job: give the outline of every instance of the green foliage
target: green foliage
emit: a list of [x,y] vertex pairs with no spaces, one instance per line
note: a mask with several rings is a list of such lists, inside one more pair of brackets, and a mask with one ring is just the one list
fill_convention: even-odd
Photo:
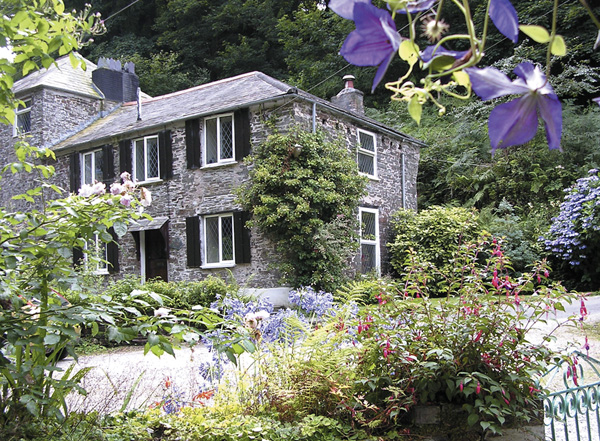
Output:
[[18,105],[11,90],[15,76],[25,75],[42,67],[49,67],[57,57],[69,54],[74,67],[80,63],[80,59],[73,51],[77,51],[92,34],[100,32],[104,29],[97,16],[91,15],[89,7],[76,16],[66,10],[62,0],[44,0],[33,2],[22,0],[4,0],[2,4],[0,18],[0,47],[10,47],[15,55],[14,63],[4,58],[0,59],[0,123],[9,124],[14,123],[14,110]]
[[372,304],[377,303],[381,296],[382,292],[388,292],[393,291],[397,281],[391,279],[373,278],[360,278],[362,279],[347,282],[336,291],[335,296],[335,301],[342,304],[355,303],[361,305]]
[[[356,246],[356,218],[355,211],[365,190],[365,179],[358,174],[356,163],[343,144],[325,141],[323,132],[313,134],[294,129],[289,135],[276,134],[269,136],[265,142],[258,146],[247,162],[252,165],[249,182],[238,190],[238,198],[243,207],[254,215],[249,224],[256,227],[277,245],[277,250],[283,257],[283,265],[286,281],[297,287],[302,285],[319,287],[330,290],[342,281],[348,258]],[[301,148],[300,154],[296,157],[293,150]]]
[[497,209],[492,213],[486,213],[482,212],[479,216],[479,224],[483,230],[487,231],[495,237],[503,238],[505,252],[512,262],[514,270],[518,272],[523,272],[534,262],[541,259],[541,248],[536,238],[540,235],[528,233],[527,227],[515,213],[514,207],[510,203],[504,199],[500,203]]
[[477,214],[473,211],[458,207],[447,207],[433,206],[418,213],[412,210],[401,210],[394,215],[392,222],[394,231],[393,242],[388,244],[391,256],[390,262],[395,271],[399,274],[403,274],[408,259],[414,251],[422,261],[429,262],[442,270],[455,264],[451,260],[462,244],[470,242],[478,236]]

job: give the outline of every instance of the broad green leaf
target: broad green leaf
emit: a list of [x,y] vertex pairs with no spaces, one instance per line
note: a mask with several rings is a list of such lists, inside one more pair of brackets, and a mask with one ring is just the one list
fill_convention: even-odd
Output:
[[420,121],[422,113],[422,105],[419,101],[417,95],[413,95],[408,105],[408,109],[410,116],[418,123],[416,124],[420,124]]
[[399,54],[401,59],[408,62],[411,66],[415,64],[419,59],[419,47],[414,43],[409,40],[404,40],[401,44],[399,48]]
[[536,25],[520,25],[519,29],[529,37],[535,41],[539,43],[548,43],[550,40],[550,35],[544,27]]
[[47,345],[54,345],[60,342],[60,335],[52,333],[48,333],[44,338],[44,344]]
[[479,420],[479,415],[475,413],[471,413],[469,416],[467,421],[470,426],[472,426],[476,424]]
[[567,51],[566,44],[563,37],[559,35],[556,35],[552,43],[551,49],[551,53],[556,56],[562,56],[566,55]]
[[463,71],[458,71],[453,73],[453,77],[456,82],[461,86],[468,87],[470,84],[470,79],[467,73]]
[[118,237],[123,237],[127,232],[127,224],[123,222],[115,222],[113,226],[115,233]]

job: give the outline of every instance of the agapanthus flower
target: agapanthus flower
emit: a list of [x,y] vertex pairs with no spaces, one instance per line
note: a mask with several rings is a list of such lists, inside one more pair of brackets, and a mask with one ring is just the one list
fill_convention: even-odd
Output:
[[511,94],[518,94],[522,96],[509,102],[498,105],[492,110],[488,123],[488,131],[493,153],[497,149],[526,143],[534,137],[537,131],[539,114],[544,122],[549,149],[560,149],[560,143],[562,131],[562,113],[560,101],[545,76],[540,69],[529,62],[522,62],[513,70],[519,78],[512,81],[502,72],[492,67],[464,69],[469,75],[473,90],[482,100],[488,100]]
[[393,57],[397,52],[401,42],[401,37],[397,32],[395,24],[389,12],[378,8],[369,3],[355,2],[353,6],[353,15],[356,29],[349,34],[339,53],[351,64],[358,66],[379,66],[373,82],[372,92],[376,87],[383,77]]
[[491,0],[489,10],[489,15],[497,29],[506,37],[514,43],[517,43],[519,30],[518,26],[518,16],[515,9],[509,0]]

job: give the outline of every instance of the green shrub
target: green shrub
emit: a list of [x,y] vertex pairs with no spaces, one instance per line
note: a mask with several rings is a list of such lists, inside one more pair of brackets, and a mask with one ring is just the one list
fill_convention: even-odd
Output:
[[183,298],[188,307],[192,307],[196,305],[200,305],[208,308],[216,300],[218,296],[224,297],[227,293],[236,292],[238,287],[234,284],[228,285],[224,279],[210,275],[205,279],[198,282],[190,282],[185,284],[185,290]]
[[449,271],[453,265],[452,261],[461,244],[467,243],[475,239],[479,233],[477,222],[477,215],[475,211],[457,207],[448,207],[434,206],[417,213],[411,210],[400,210],[393,217],[392,222],[394,238],[392,242],[388,244],[391,256],[391,265],[398,275],[404,274],[408,259],[412,250],[417,254],[421,262],[427,262],[444,272]]

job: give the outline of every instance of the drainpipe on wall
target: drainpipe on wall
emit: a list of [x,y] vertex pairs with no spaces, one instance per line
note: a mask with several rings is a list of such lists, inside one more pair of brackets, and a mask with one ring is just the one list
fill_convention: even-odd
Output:
[[312,133],[316,133],[316,102],[313,101],[312,110]]
[[401,154],[401,172],[402,176],[401,183],[402,205],[403,209],[406,209],[406,199],[405,178],[405,154],[403,151]]

